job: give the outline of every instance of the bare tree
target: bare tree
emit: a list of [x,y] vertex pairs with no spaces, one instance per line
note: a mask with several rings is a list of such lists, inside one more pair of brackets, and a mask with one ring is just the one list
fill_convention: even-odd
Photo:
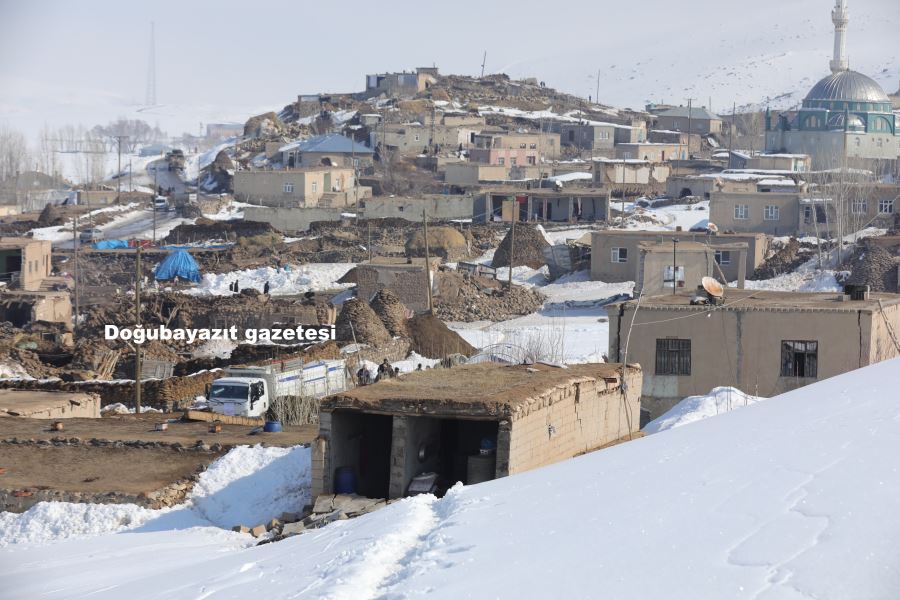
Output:
[[20,132],[5,126],[0,126],[0,181],[15,177],[17,174],[27,170],[30,163],[30,156],[26,139],[24,135]]

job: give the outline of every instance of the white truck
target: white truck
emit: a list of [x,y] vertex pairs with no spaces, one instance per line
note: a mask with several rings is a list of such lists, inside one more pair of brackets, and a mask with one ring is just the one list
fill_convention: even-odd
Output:
[[330,360],[305,363],[295,360],[260,366],[230,367],[225,370],[225,376],[212,382],[207,395],[208,406],[213,412],[230,416],[263,417],[277,398],[318,398],[347,389],[348,381],[344,360]]

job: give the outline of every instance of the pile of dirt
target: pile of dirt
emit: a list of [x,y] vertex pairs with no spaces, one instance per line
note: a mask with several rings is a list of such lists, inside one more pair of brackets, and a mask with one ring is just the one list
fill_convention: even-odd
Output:
[[410,349],[423,356],[431,358],[442,358],[455,353],[471,356],[478,350],[464,340],[459,334],[451,330],[436,316],[429,314],[422,314],[415,316],[406,323],[411,343]]
[[515,285],[509,290],[500,282],[491,278],[466,276],[453,272],[442,272],[438,281],[438,293],[435,299],[435,313],[441,320],[467,322],[486,320],[497,322],[532,313],[540,309],[545,298],[538,292],[526,287]]
[[848,262],[851,273],[846,283],[853,285],[868,285],[873,292],[897,291],[897,263],[894,257],[884,248],[868,241],[864,240]]
[[[469,256],[469,240],[459,231],[451,227],[439,227],[429,227],[428,238],[429,254],[433,257],[440,257],[448,261],[455,261]],[[410,235],[405,245],[406,255],[410,257],[425,257],[424,229],[419,229]]]
[[376,293],[370,302],[371,307],[387,329],[391,336],[396,336],[409,337],[409,332],[407,326],[407,316],[409,312],[408,308],[404,305],[396,294],[389,289],[383,288]]
[[390,334],[376,313],[365,301],[354,298],[344,303],[335,323],[337,340],[345,342],[355,342],[368,345],[377,346],[388,343],[391,339]]
[[[545,265],[545,260],[542,249],[551,246],[542,233],[532,226],[518,225],[515,229],[514,251],[513,266],[527,266],[534,269],[538,269]],[[491,265],[494,268],[510,266],[509,252],[512,230],[511,228],[495,252]]]
[[800,243],[797,239],[792,237],[782,247],[778,249],[761,264],[754,272],[751,279],[758,280],[770,279],[781,274],[792,272],[811,257],[808,252],[804,252]]

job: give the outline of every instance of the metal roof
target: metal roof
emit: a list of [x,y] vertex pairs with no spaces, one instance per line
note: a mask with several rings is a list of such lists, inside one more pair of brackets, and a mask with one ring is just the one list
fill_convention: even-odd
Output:
[[879,84],[864,74],[854,71],[846,70],[837,72],[822,79],[814,86],[806,96],[806,100],[827,100],[890,103],[889,99]]
[[[708,111],[705,107],[690,107],[690,118],[704,120],[720,120],[722,118]],[[688,107],[676,107],[657,114],[658,117],[664,117],[689,118],[689,111]]]

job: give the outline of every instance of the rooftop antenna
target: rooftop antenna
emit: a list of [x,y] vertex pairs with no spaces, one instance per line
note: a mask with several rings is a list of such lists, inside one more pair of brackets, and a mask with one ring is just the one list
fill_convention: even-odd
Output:
[[150,47],[147,78],[147,83],[145,103],[149,106],[154,106],[157,104],[156,87],[155,51],[155,23],[151,21],[151,26]]

